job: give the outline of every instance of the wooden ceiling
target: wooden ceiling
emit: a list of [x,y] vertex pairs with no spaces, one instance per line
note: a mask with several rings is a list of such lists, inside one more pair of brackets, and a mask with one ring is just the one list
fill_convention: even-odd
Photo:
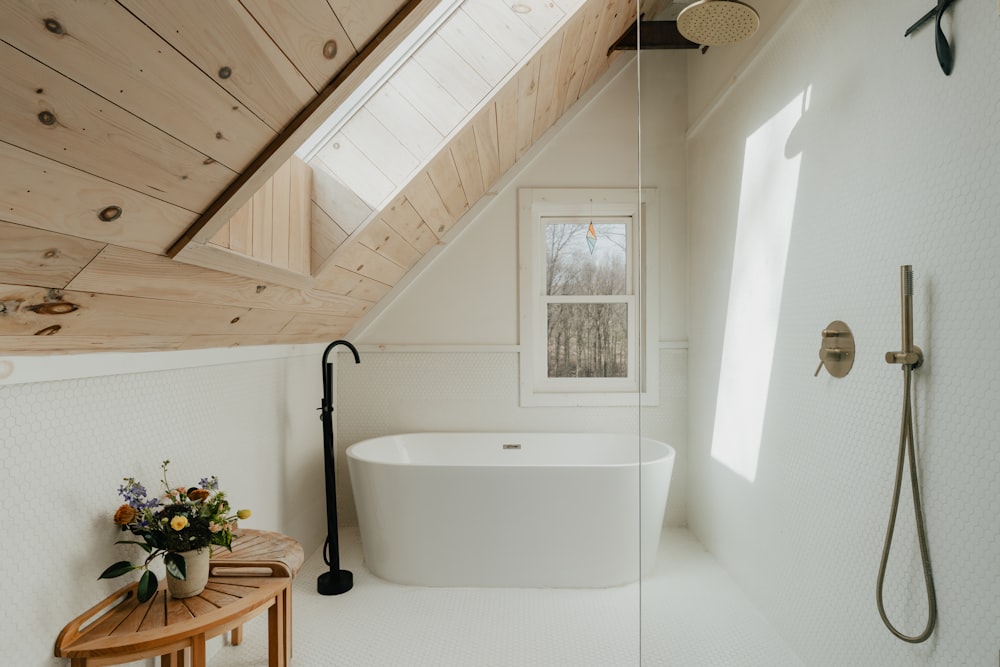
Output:
[[[342,336],[391,289],[590,87],[611,63],[608,48],[636,18],[636,0],[467,0],[442,15],[422,46],[398,58],[408,36],[445,9],[440,0],[170,0],[0,0],[0,208],[0,354],[39,354],[107,350],[158,350],[327,341]],[[293,155],[332,113],[343,117],[302,160]]]

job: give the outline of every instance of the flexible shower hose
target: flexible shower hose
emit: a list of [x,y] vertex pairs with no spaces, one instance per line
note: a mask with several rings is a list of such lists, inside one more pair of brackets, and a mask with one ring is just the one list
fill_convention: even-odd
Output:
[[[899,447],[894,490],[889,520],[878,574],[876,595],[878,610],[884,624],[895,636],[904,641],[912,643],[922,643],[932,634],[935,625],[937,613],[936,600],[927,545],[926,533],[919,491],[915,454],[911,400],[911,366],[906,363],[903,367],[904,377],[904,395]],[[883,604],[883,590],[887,564],[892,541],[901,491],[904,460],[908,454],[909,460],[909,468],[919,549],[921,559],[928,606],[928,615],[926,627],[918,636],[907,636],[894,627],[888,618]]]

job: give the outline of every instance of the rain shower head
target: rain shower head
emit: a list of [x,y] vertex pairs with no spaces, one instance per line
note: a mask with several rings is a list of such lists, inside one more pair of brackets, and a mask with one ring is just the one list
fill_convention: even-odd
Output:
[[678,14],[677,27],[682,36],[691,41],[704,46],[713,46],[729,44],[748,38],[755,33],[759,26],[760,21],[758,13],[750,6],[737,0],[700,0],[686,7]]

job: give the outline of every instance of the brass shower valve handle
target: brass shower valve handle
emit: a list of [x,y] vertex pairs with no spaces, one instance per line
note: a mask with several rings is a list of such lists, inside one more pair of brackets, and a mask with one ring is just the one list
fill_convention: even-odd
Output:
[[852,368],[855,354],[855,346],[853,334],[848,326],[843,321],[832,321],[821,333],[821,346],[819,352],[820,363],[813,376],[818,376],[820,371],[825,367],[832,377],[839,378],[846,376]]

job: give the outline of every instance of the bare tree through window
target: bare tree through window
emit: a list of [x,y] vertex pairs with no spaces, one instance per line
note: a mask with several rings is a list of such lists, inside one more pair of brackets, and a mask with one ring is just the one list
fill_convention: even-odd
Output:
[[[599,298],[629,294],[628,237],[628,223],[615,221],[582,219],[576,220],[561,219],[545,224],[546,258],[547,338],[548,377],[594,377],[617,378],[628,376],[628,304],[618,299],[603,299]],[[587,234],[592,222],[597,239],[592,248],[587,241]]]

